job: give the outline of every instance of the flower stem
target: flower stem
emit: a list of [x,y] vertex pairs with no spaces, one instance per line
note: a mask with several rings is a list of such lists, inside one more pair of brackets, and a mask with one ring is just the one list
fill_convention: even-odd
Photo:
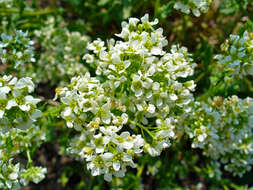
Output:
[[52,116],[59,115],[61,114],[59,113],[63,110],[64,106],[65,105],[56,105],[58,106],[53,106],[55,107],[44,112],[43,111],[43,115],[41,116],[46,117],[50,115]]
[[139,178],[140,178],[143,172],[144,168],[145,165],[143,164],[139,167],[136,177]]
[[43,15],[52,14],[56,13],[56,10],[50,9],[41,10],[37,11],[26,11],[26,10],[21,12],[17,9],[0,9],[0,15],[16,14],[14,13],[18,14],[21,13],[22,15],[29,16],[38,16]]
[[142,129],[140,130],[143,130],[147,132],[152,138],[154,138],[153,134],[144,126],[139,123],[135,122],[136,121],[129,120],[130,123],[136,125],[140,128]]
[[206,74],[207,73],[203,72],[193,81],[196,83],[198,83]]
[[30,167],[32,165],[32,161],[29,149],[28,144],[26,144],[26,152],[28,160],[27,167]]
[[155,19],[158,15],[159,13],[160,4],[160,0],[156,0],[155,3],[154,15]]
[[198,101],[206,100],[207,98],[213,95],[214,95],[214,94],[217,90],[218,89],[224,84],[224,81],[221,80],[214,88],[210,88],[210,90],[209,90],[204,94],[198,97],[197,100]]
[[250,91],[253,92],[253,86],[251,81],[248,80],[250,79],[244,78],[244,82],[248,85]]

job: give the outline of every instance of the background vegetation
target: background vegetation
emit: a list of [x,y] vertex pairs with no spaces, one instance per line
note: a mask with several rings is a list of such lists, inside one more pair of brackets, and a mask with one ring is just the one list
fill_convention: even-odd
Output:
[[[248,171],[242,178],[233,176],[230,172],[222,171],[221,177],[210,159],[203,155],[201,149],[191,149],[189,139],[182,137],[180,143],[175,142],[170,148],[166,150],[158,157],[153,157],[146,155],[136,158],[137,169],[130,169],[124,178],[114,178],[111,183],[105,182],[102,176],[96,177],[91,176],[84,163],[78,161],[67,155],[68,140],[74,135],[72,130],[67,129],[64,121],[56,117],[60,112],[53,107],[59,103],[53,100],[56,88],[69,82],[71,77],[88,70],[94,74],[94,69],[81,58],[87,51],[85,47],[88,42],[99,38],[106,40],[121,32],[121,22],[131,17],[141,18],[147,12],[151,18],[159,18],[159,26],[163,28],[169,47],[175,43],[187,47],[197,65],[193,78],[198,87],[194,93],[195,98],[205,94],[203,99],[208,98],[207,92],[212,86],[215,81],[212,66],[215,62],[214,55],[222,53],[220,46],[228,39],[230,34],[243,34],[245,30],[253,32],[253,7],[250,1],[246,6],[245,1],[237,0],[214,0],[208,12],[197,17],[192,14],[185,14],[173,8],[175,2],[167,0],[30,0],[15,0],[9,5],[0,2],[0,32],[10,35],[14,35],[16,30],[28,31],[28,37],[34,41],[34,57],[38,61],[25,65],[26,71],[20,70],[16,71],[0,62],[0,73],[5,74],[10,74],[22,77],[24,72],[28,73],[36,82],[35,94],[44,100],[38,106],[45,113],[40,123],[46,133],[46,142],[41,145],[39,149],[32,151],[31,155],[35,164],[48,168],[46,178],[38,184],[32,184],[22,189],[41,190],[53,189],[57,190],[64,189],[88,190],[109,189],[213,189],[232,189],[243,190],[253,188],[253,171]],[[236,94],[241,98],[252,97],[253,89],[253,76],[247,76],[243,80],[239,80],[227,87],[216,88],[214,94],[225,97]],[[72,63],[78,63],[79,67],[73,70],[67,70],[74,67]]]

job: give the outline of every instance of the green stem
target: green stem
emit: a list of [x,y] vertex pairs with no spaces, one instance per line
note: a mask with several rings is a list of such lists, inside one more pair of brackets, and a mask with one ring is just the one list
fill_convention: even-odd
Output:
[[57,5],[56,0],[52,0],[52,9],[56,11]]
[[30,167],[32,165],[32,161],[29,149],[28,144],[26,144],[26,152],[28,160],[27,167]]
[[153,134],[144,126],[139,123],[135,122],[136,121],[129,120],[130,123],[136,125],[140,128],[142,129],[140,130],[143,130],[147,132],[152,138],[154,138]]
[[[23,10],[22,15],[29,16],[38,16],[43,15],[52,14],[56,13],[56,10],[48,9],[44,9],[46,10],[32,11],[24,11]],[[5,14],[9,15],[7,14],[18,14],[21,12],[17,9],[0,9],[0,13],[1,15]]]
[[50,115],[52,115],[52,116],[58,113],[59,115],[60,113],[63,109],[64,105],[58,105],[56,106],[52,109],[48,110],[44,112],[43,113],[42,117],[46,117]]
[[154,16],[156,19],[159,13],[160,4],[160,0],[156,0],[155,3]]
[[244,78],[245,83],[248,85],[250,91],[253,92],[253,86],[251,81],[248,80],[250,79]]
[[210,88],[206,93],[198,97],[197,100],[198,101],[206,100],[207,98],[213,95],[214,95],[215,92],[223,85],[224,81],[221,80],[214,88]]
[[144,168],[144,166],[146,165],[142,164],[139,169],[136,176],[138,178],[140,178],[143,172]]
[[196,83],[197,83],[203,78],[205,78],[203,77],[207,74],[204,72],[203,72],[193,81]]

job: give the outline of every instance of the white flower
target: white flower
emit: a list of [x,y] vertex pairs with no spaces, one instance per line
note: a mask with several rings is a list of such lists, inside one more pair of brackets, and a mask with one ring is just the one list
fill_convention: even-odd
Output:
[[111,120],[110,105],[108,102],[107,104],[104,104],[101,108],[100,107],[96,113],[96,116],[97,114],[99,118],[100,117],[102,121],[106,124],[110,124]]
[[174,8],[178,10],[180,10],[184,13],[189,14],[191,9],[192,11],[192,13],[197,17],[201,16],[200,15],[200,11],[204,13],[206,13],[208,11],[209,7],[211,4],[212,0],[191,0],[187,1],[177,0],[175,4],[174,3]]
[[138,97],[142,96],[143,92],[144,94],[143,87],[143,82],[141,80],[141,76],[137,75],[134,75],[133,77],[132,86],[131,84],[131,89],[135,94],[136,97]]
[[26,77],[24,78],[20,78],[22,79],[18,80],[14,87],[14,89],[21,90],[19,89],[23,89],[27,87],[28,88],[28,92],[30,93],[33,92],[34,88],[34,85],[31,78],[30,77]]
[[155,113],[155,109],[156,109],[154,105],[153,104],[149,104],[148,106],[148,110],[147,111],[152,114]]

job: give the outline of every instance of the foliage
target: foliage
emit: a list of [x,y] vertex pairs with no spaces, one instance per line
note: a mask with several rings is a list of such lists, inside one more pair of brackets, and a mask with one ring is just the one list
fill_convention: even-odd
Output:
[[64,189],[224,189],[250,189],[253,185],[252,180],[253,144],[253,48],[253,0],[98,0],[24,0],[0,0],[0,167],[0,189],[19,189],[23,186],[34,189],[50,189],[57,187]]

